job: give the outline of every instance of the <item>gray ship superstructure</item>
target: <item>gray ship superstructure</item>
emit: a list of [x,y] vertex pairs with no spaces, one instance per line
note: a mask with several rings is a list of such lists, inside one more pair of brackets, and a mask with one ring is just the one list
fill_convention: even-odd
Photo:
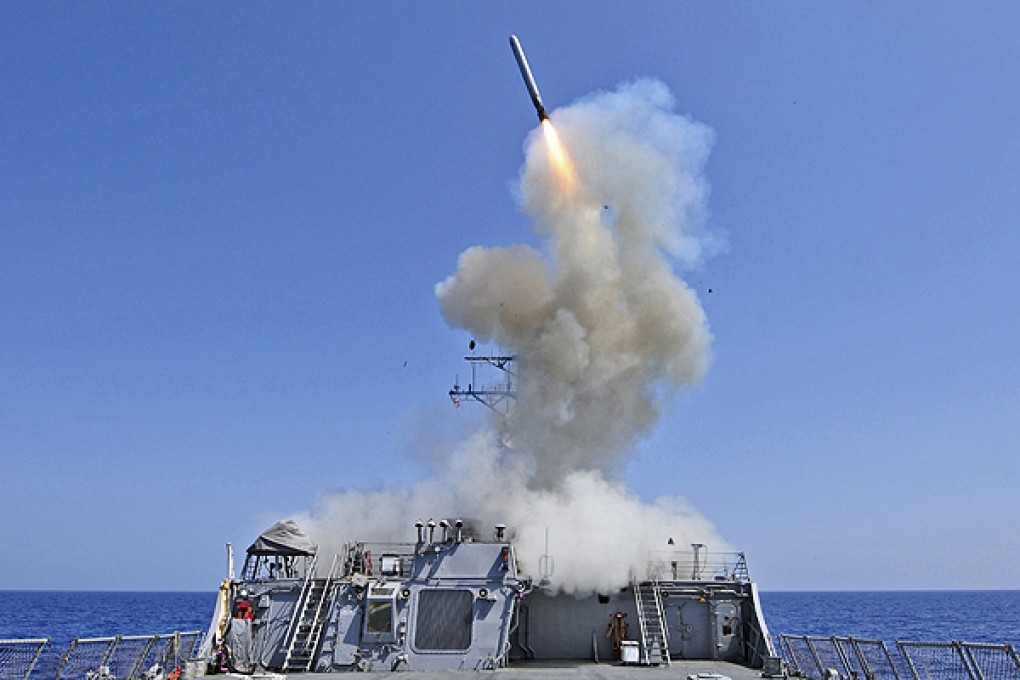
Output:
[[225,662],[237,672],[424,671],[477,670],[532,666],[554,661],[578,664],[607,663],[665,667],[680,659],[727,662],[748,668],[778,668],[778,660],[761,612],[756,586],[749,578],[742,554],[708,560],[701,545],[686,551],[667,550],[624,588],[581,596],[556,592],[522,567],[508,531],[501,524],[486,529],[458,519],[420,522],[408,532],[417,539],[407,543],[352,542],[326,561],[294,522],[280,522],[263,534],[248,550],[240,578],[227,579],[200,657]]

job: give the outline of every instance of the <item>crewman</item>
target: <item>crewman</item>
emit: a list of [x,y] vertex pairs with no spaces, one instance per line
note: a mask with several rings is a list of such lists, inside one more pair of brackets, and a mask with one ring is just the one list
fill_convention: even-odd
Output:
[[254,620],[254,612],[252,604],[247,598],[247,591],[240,591],[241,598],[237,603],[234,618],[239,619],[250,620]]
[[612,640],[612,648],[619,654],[622,647],[622,642],[628,638],[629,626],[625,612],[618,611],[613,614],[608,627],[606,638]]

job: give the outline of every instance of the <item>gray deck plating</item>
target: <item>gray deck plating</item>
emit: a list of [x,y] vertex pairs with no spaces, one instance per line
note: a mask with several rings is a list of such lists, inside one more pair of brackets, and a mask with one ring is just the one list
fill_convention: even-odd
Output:
[[[647,667],[612,664],[588,664],[540,662],[520,663],[494,671],[478,671],[477,673],[491,674],[494,680],[556,680],[560,679],[581,680],[684,680],[691,675],[714,673],[736,680],[761,680],[761,672],[731,663],[719,661],[685,661],[672,661],[672,666]],[[405,680],[463,680],[471,675],[472,671],[404,671],[382,672],[375,671],[373,677],[390,677]],[[270,678],[280,678],[285,677],[289,680],[323,680],[324,674],[310,674],[300,674],[253,676],[230,675],[225,677],[247,680],[257,680],[261,677]]]

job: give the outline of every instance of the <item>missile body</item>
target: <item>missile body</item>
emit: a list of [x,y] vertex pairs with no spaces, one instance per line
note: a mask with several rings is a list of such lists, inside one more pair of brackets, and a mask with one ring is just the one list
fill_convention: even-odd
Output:
[[509,39],[510,44],[532,102],[535,107],[540,122],[543,122],[549,118],[542,100],[535,80],[522,49],[520,42],[516,35],[511,35]]

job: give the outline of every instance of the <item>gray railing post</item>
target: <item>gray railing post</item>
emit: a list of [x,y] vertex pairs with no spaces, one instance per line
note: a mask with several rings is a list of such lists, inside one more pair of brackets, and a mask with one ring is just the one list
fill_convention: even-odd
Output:
[[129,671],[128,680],[133,680],[139,677],[145,669],[144,666],[149,654],[159,635],[149,636],[148,642],[140,653],[136,657]]
[[122,641],[122,636],[115,636],[109,643],[101,656],[96,670],[99,671],[104,666],[108,666],[113,654]]
[[29,680],[30,677],[35,666],[42,654],[44,649],[50,644],[51,638],[46,638],[38,647],[29,664],[24,677],[25,680]]
[[896,680],[899,680],[899,675],[898,670],[890,652],[884,641],[879,641],[882,651],[883,651],[888,662],[893,671]]
[[859,645],[857,639],[850,637],[847,639],[858,661],[858,663],[864,675],[865,680],[869,680],[874,677],[874,673],[871,669],[867,659]]
[[56,669],[55,673],[54,680],[60,680],[60,678],[64,669],[68,663],[74,650],[78,646],[80,638],[75,638],[70,644],[68,648],[63,655]]
[[824,673],[825,669],[810,637],[805,635],[803,636],[806,643],[816,665],[820,678]]
[[969,667],[979,680],[985,680],[984,674],[977,661],[970,646],[966,643],[960,643],[962,650],[965,655],[965,662]]
[[983,677],[980,672],[976,667],[969,658],[969,654],[964,652],[964,647],[960,641],[952,641],[951,645],[959,656],[971,680],[983,680]]
[[847,672],[848,676],[852,676],[856,675],[852,665],[845,651],[842,646],[840,639],[836,636],[832,636],[831,640],[837,656]]
[[1006,643],[1007,653],[1012,659],[1017,667],[1018,671],[1020,671],[1020,656],[1017,652],[1012,646],[1013,645]]
[[787,634],[780,633],[777,637],[779,644],[779,649],[780,655],[785,657],[787,663],[793,662],[799,670],[799,665],[797,665],[789,649],[785,638]]

